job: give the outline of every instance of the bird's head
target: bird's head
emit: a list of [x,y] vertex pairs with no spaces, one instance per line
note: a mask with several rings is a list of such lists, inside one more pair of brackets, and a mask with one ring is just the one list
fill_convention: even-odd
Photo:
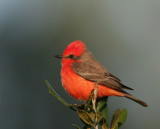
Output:
[[79,40],[77,40],[73,42],[68,45],[65,49],[62,56],[57,55],[54,57],[61,58],[62,59],[62,63],[69,62],[79,62],[80,60],[81,55],[83,54],[86,49],[86,48],[85,44],[81,41]]

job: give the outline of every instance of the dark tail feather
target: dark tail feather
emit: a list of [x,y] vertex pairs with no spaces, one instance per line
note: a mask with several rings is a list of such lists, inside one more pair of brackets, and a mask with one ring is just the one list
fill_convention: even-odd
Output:
[[125,98],[126,97],[136,102],[145,107],[148,107],[148,105],[144,102],[133,96],[129,94],[125,94]]

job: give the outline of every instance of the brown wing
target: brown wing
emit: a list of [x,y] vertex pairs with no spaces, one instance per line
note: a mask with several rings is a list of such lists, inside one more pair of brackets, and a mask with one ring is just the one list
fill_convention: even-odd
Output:
[[[72,65],[72,68],[76,74],[77,74],[81,77],[87,80],[94,82],[98,82],[98,84],[109,87],[110,88],[114,89],[123,93],[127,93],[124,91],[123,92],[123,88],[132,90],[131,88],[127,87],[120,83],[120,80],[116,77],[111,74],[106,70],[105,71],[104,67],[100,64],[95,60],[93,61],[78,62],[74,62]],[[90,63],[93,62],[95,63]],[[96,61],[96,63],[94,62]]]

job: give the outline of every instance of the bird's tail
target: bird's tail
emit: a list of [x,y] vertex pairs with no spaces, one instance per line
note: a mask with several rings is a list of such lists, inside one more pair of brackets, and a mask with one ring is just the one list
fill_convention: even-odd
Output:
[[145,107],[148,107],[147,103],[144,102],[133,96],[127,93],[123,95],[126,95],[124,96],[136,102]]

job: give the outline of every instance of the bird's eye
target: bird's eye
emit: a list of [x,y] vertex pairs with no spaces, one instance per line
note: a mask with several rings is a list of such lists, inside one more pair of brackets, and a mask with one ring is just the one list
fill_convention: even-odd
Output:
[[69,58],[73,59],[74,57],[75,56],[71,54],[70,56],[69,54]]

